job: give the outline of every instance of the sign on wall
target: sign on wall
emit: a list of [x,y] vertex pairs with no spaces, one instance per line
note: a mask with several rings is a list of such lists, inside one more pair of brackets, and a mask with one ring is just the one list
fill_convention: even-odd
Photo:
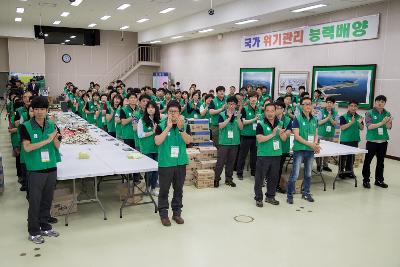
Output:
[[247,36],[242,37],[241,44],[241,51],[251,51],[282,48],[302,46],[331,43],[364,40],[378,38],[379,24],[379,14],[378,14],[337,22],[335,22],[312,26],[306,26],[298,28],[262,34]]
[[153,75],[153,88],[157,88],[157,89],[162,87],[163,83],[166,82],[169,84],[170,79],[169,76],[170,76],[168,72],[154,72]]

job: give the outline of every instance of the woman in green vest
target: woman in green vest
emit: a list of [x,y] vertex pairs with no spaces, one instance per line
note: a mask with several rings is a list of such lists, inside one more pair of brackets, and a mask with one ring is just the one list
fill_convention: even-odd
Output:
[[100,102],[98,106],[98,110],[95,113],[96,124],[98,128],[102,129],[107,132],[106,112],[107,110],[107,96],[106,94],[102,94],[100,100]]
[[129,101],[127,98],[123,98],[123,101],[121,107],[118,108],[115,112],[115,123],[116,135],[117,139],[122,140],[123,140],[122,127],[122,125],[120,117],[120,113],[122,109],[123,108],[128,105],[129,105]]
[[86,120],[88,118],[86,118],[87,116],[85,112],[85,107],[89,101],[89,95],[86,93],[84,93],[78,102],[78,110],[80,117]]
[[200,118],[200,108],[201,102],[200,104],[201,91],[197,90],[192,94],[192,98],[187,105],[186,111],[187,109],[186,119],[189,118],[196,118],[194,119]]
[[172,186],[174,190],[171,206],[173,211],[173,215],[172,219],[178,224],[183,224],[184,221],[181,215],[183,192],[183,187],[186,175],[186,166],[189,162],[188,156],[186,150],[186,145],[191,143],[190,129],[183,119],[180,115],[181,107],[178,102],[173,100],[167,105],[167,118],[163,119],[156,128],[155,137],[155,143],[158,147],[158,158],[159,188],[158,206],[161,223],[165,226],[172,226],[168,216],[168,211],[169,207],[168,196],[170,187]]
[[29,183],[29,195],[28,200],[29,204],[28,215],[28,224],[29,240],[37,244],[45,243],[43,236],[59,237],[59,233],[53,230],[51,225],[47,222],[50,216],[50,210],[57,178],[57,163],[60,159],[58,150],[60,146],[61,137],[52,121],[47,119],[48,108],[49,104],[47,98],[42,96],[38,96],[32,100],[31,106],[33,109],[34,116],[23,124],[20,130],[21,139],[25,154],[25,160]]
[[[155,143],[154,139],[156,127],[160,122],[160,112],[158,106],[155,102],[151,101],[147,103],[143,116],[140,119],[138,123],[137,130],[140,149],[141,153],[156,161],[157,161],[158,157],[158,148]],[[158,171],[146,173],[146,184],[149,192],[154,196],[158,196],[156,189],[158,178]]]
[[99,97],[100,97],[98,93],[93,93],[92,98],[92,100],[88,101],[84,109],[84,111],[86,114],[86,118],[89,124],[96,124],[95,115],[96,112],[98,108]]
[[182,94],[182,100],[180,101],[181,107],[181,115],[185,117],[186,118],[188,117],[187,106],[190,100],[189,97],[189,93],[187,91],[183,91]]
[[123,99],[121,98],[123,97],[118,94],[111,99],[110,104],[109,106],[108,104],[106,115],[107,126],[108,132],[111,136],[116,137],[116,124],[115,120],[116,112],[122,105]]
[[201,118],[210,120],[209,121],[210,126],[211,124],[211,117],[209,112],[209,108],[210,104],[214,97],[212,94],[207,94],[204,99],[204,101],[200,107],[200,112]]
[[219,183],[221,179],[221,175],[224,167],[225,167],[225,184],[234,188],[236,185],[233,181],[233,172],[234,164],[240,142],[240,132],[243,128],[240,112],[236,112],[236,107],[238,102],[235,96],[227,98],[227,110],[219,114],[219,141],[217,161],[215,169],[214,187],[219,187]]

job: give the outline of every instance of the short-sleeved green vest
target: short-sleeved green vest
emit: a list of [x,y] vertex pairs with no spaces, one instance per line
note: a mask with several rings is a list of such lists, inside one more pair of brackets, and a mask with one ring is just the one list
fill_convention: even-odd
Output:
[[[360,115],[356,113],[354,116],[355,117],[355,121],[351,126],[344,130],[341,130],[340,137],[340,141],[343,142],[353,142],[357,141],[358,143],[361,139],[360,138],[360,134],[359,123],[358,121],[360,117]],[[345,118],[346,124],[351,123],[353,115],[348,112],[344,114],[343,115],[344,120]]]
[[[307,119],[304,114],[304,113],[299,114],[301,115],[296,116],[297,121],[298,119],[299,125],[299,133],[301,137],[307,141],[312,137],[314,138],[317,131],[317,120],[310,113],[310,119]],[[301,143],[295,139],[293,147],[293,151],[297,151],[306,150],[312,151],[313,149],[310,147]],[[310,141],[311,143],[311,138]]]
[[[237,117],[235,117],[234,121],[227,124],[225,128],[221,129],[219,129],[219,145],[239,145],[240,143],[240,131],[237,120]],[[220,115],[224,120],[225,121],[228,117],[226,114],[226,110],[225,112],[221,112]]]
[[[158,167],[172,167],[176,166],[187,165],[189,162],[188,156],[186,150],[186,145],[179,131],[178,127],[172,127],[168,133],[163,143],[158,146]],[[160,122],[160,127],[163,132],[166,127],[166,121],[165,119]],[[186,123],[184,128],[187,127]]]
[[115,123],[116,137],[120,139],[122,139],[122,124],[121,122],[117,123],[115,120],[115,118],[119,118],[120,116],[120,112],[122,108],[123,107],[119,107],[115,112],[114,119]]
[[[366,138],[367,141],[384,140],[389,140],[389,137],[388,130],[385,124],[383,126],[371,130],[367,129]],[[385,117],[387,117],[391,116],[390,112],[389,112],[384,109],[382,113],[380,113],[375,109],[373,109],[368,111],[369,115],[370,116],[372,120],[372,124],[376,124],[381,122]],[[383,130],[378,130],[381,128]]]
[[[124,125],[123,125],[121,121],[122,129],[122,134],[121,138],[124,139],[135,139],[135,134],[133,128],[133,124],[131,120],[128,124]],[[129,105],[126,106],[121,109],[125,112],[126,118],[127,119],[134,116],[137,111],[136,108],[134,111]]]
[[[335,126],[328,120],[325,124],[320,125],[319,124],[318,131],[319,136],[324,137],[334,137],[335,133]],[[326,119],[329,115],[329,111],[328,113],[327,109],[323,108],[322,110],[321,108],[322,118],[322,119]],[[335,120],[337,115],[337,113],[335,109],[332,109],[332,119]]]
[[113,114],[112,115],[112,116],[111,120],[107,122],[107,126],[108,132],[113,133],[111,132],[116,132],[116,125],[115,121],[116,109],[114,109],[111,105],[107,105],[109,106],[107,107],[109,115]]
[[[13,149],[20,147],[20,136],[18,131],[14,133],[10,134],[11,142]],[[10,122],[12,127],[15,128],[15,115],[14,115],[10,117]]]
[[[86,120],[91,124],[95,124],[94,113],[90,113],[86,115]],[[95,108],[96,106],[94,104],[93,100],[92,100],[87,103],[88,105],[88,111],[91,112],[95,112]]]
[[[290,151],[290,139],[288,136],[287,139],[284,141],[282,141],[282,153],[289,153]],[[281,122],[283,123],[283,127],[281,128],[287,129],[288,125],[292,122],[291,121],[290,117],[286,114],[285,116],[282,116]]]
[[[256,133],[257,121],[254,122],[250,124],[244,125],[242,130],[241,133],[242,136],[256,136]],[[254,109],[249,105],[243,108],[246,113],[246,120],[250,120],[255,118],[258,113],[258,116],[261,112],[260,111],[261,109],[256,106],[256,108]]]
[[[282,154],[282,142],[279,135],[279,132],[278,130],[276,136],[272,138],[265,142],[259,143],[257,141],[257,156],[281,156]],[[266,119],[262,119],[259,123],[263,129],[263,135],[266,136],[272,133],[273,132],[273,128],[271,128],[269,124],[264,120]],[[283,122],[279,121],[277,126],[279,131],[280,130],[283,126]],[[274,142],[278,142],[278,147],[275,151],[274,146]]]
[[[25,152],[25,159],[26,169],[29,171],[37,171],[44,170],[56,167],[57,162],[59,162],[61,158],[57,148],[54,145],[54,140],[52,142],[38,149],[34,150],[30,152]],[[44,128],[43,133],[41,128],[36,125],[33,117],[32,119],[24,123],[31,140],[32,144],[40,142],[46,140],[50,134],[54,132],[55,128],[54,123],[46,119]],[[46,157],[42,157],[42,153],[48,155],[48,160]]]
[[[217,97],[216,97],[211,101],[213,102],[215,107],[214,110],[218,110],[219,109],[224,105],[226,104],[227,97],[226,96],[221,100]],[[223,113],[221,112],[220,114],[212,115],[211,116],[211,125],[214,126],[218,126],[219,123],[218,122],[219,115]]]
[[[154,139],[155,135],[153,133],[152,135],[145,137],[142,138],[138,138],[139,142],[140,150],[140,152],[146,155],[152,153],[158,153],[158,148],[155,144],[155,140]],[[143,126],[143,130],[145,133],[152,132],[154,129],[154,123],[152,122],[150,126],[147,126],[141,117],[140,121],[141,120]]]

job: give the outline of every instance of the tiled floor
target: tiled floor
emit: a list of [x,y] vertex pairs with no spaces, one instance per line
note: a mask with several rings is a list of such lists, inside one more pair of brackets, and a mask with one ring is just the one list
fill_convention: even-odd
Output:
[[[79,212],[70,216],[70,225],[66,228],[62,221],[54,227],[62,234],[59,238],[47,238],[44,245],[35,245],[27,240],[26,218],[27,214],[27,201],[19,190],[5,121],[2,116],[0,128],[0,151],[3,156],[6,184],[5,192],[0,197],[0,267],[35,266],[97,266],[172,266],[176,267],[215,266],[245,267],[250,266],[335,266],[373,266],[400,267],[400,227],[400,194],[399,163],[387,159],[385,173],[389,189],[382,189],[374,186],[369,190],[354,187],[353,181],[342,181],[337,184],[336,191],[332,191],[332,177],[327,177],[328,189],[325,193],[317,179],[311,188],[317,202],[310,204],[300,199],[299,195],[295,195],[295,204],[291,206],[285,203],[285,196],[280,194],[276,198],[282,202],[279,206],[264,205],[264,208],[257,208],[253,199],[253,178],[246,176],[244,181],[237,181],[238,188],[200,189],[185,187],[183,216],[187,222],[183,225],[174,224],[169,228],[162,227],[151,206],[130,207],[125,210],[123,219],[119,218],[119,200],[115,190],[115,184],[103,184],[100,196],[108,213],[108,220],[104,222],[100,209],[94,204],[79,206]],[[255,218],[253,223],[238,223],[233,218],[238,215],[247,215]],[[356,173],[360,177],[360,168]]]

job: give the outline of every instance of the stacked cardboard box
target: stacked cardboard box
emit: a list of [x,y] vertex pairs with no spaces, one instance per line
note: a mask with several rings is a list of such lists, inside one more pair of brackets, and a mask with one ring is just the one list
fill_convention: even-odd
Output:
[[200,189],[205,188],[209,188],[214,186],[214,171],[210,169],[206,169],[208,170],[196,170],[195,173],[195,178],[194,182],[196,187]]
[[210,137],[209,124],[209,120],[207,119],[188,119],[188,123],[189,127],[190,127],[192,140],[191,141],[194,147],[204,146],[208,146],[213,144],[211,143],[210,145]]
[[197,132],[208,131],[209,129],[209,120],[207,119],[188,119],[188,123],[191,131],[193,134],[193,132]]
[[[353,168],[358,168],[363,162],[364,158],[364,154],[359,154],[355,155],[355,156]],[[331,157],[328,162],[331,164],[335,165],[337,166],[339,161],[339,157]]]
[[194,148],[187,148],[187,152],[189,159],[189,163],[186,167],[186,172],[185,185],[189,186],[193,185],[194,175],[194,170],[198,169],[200,166],[200,162],[199,164],[198,158],[200,154],[200,152],[198,149]]
[[[295,183],[295,193],[297,194],[301,193],[301,188],[304,178],[304,170],[305,169],[301,168],[299,174],[299,176]],[[289,176],[287,175],[282,175],[282,176],[280,180],[280,188],[281,188],[286,191],[287,191],[287,187],[288,181]]]
[[[50,212],[51,216],[59,216],[66,215],[68,212],[69,207],[71,206],[74,200],[74,197],[71,188],[67,185],[65,185],[61,184],[56,186],[59,187],[55,189],[53,197],[53,201],[52,203]],[[75,203],[72,207],[70,211],[70,213],[78,212],[77,211],[77,204]]]
[[[117,192],[119,195],[120,201],[123,201],[127,198],[128,194],[128,185],[125,181],[125,183],[121,183],[117,185]],[[141,182],[138,186],[140,189],[139,191],[139,189],[135,187],[133,191],[133,187],[132,183],[130,184],[131,192],[136,195],[136,194],[140,194],[143,192],[145,192],[146,188],[145,182]],[[141,195],[137,195],[139,196],[132,196],[128,198],[127,203],[130,204],[135,204],[140,202],[143,200],[143,196]]]
[[[199,188],[203,188],[206,186],[203,181],[197,182],[197,178],[196,173],[197,170],[210,170],[214,176],[214,170],[216,163],[217,153],[217,149],[211,145],[207,147],[191,148],[187,148],[187,152],[189,159],[189,163],[186,168],[186,174],[185,185],[191,185],[195,184]],[[209,186],[209,184],[206,185]]]

